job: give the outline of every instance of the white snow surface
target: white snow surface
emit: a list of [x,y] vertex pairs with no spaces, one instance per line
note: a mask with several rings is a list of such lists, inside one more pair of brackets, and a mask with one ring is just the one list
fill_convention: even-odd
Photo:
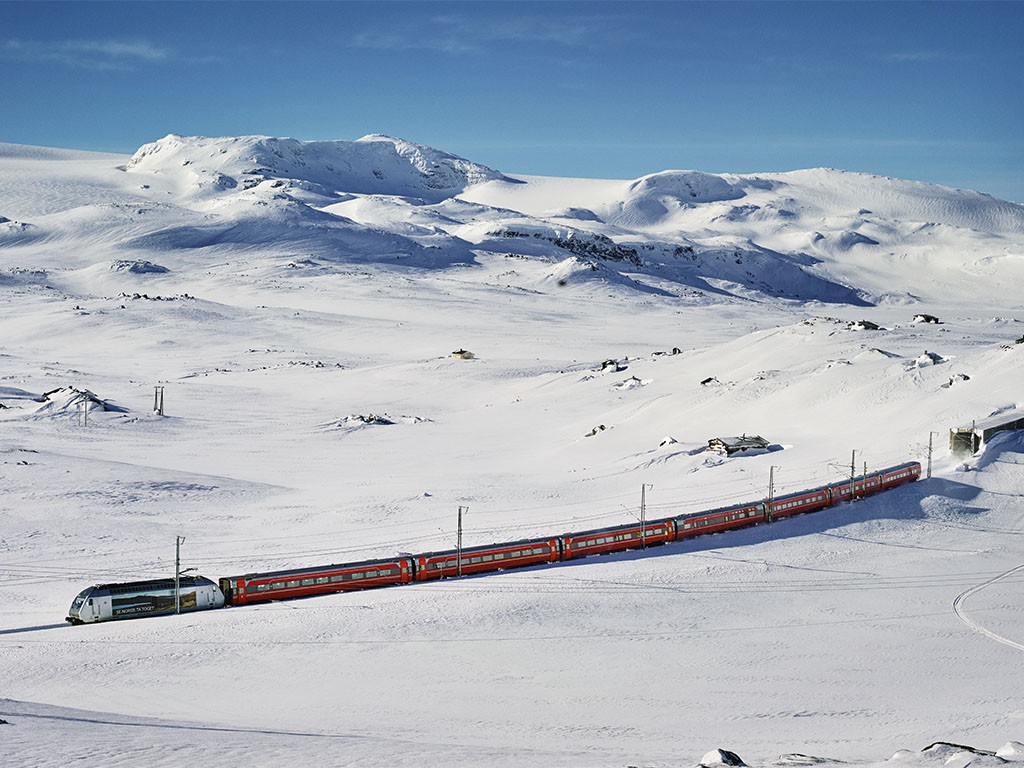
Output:
[[[673,170],[629,181],[517,177],[411,142],[379,136],[340,142],[170,136],[125,156],[0,144],[0,653],[0,764],[7,768],[62,766],[651,766],[721,765],[734,752],[748,765],[991,766],[1024,761],[1024,435],[1005,431],[968,459],[948,453],[948,430],[1024,406],[1023,207],[972,192],[826,169],[736,176]],[[458,507],[465,506],[465,546],[633,521],[644,490],[648,520],[766,497],[771,474],[777,495],[912,459],[925,461],[932,440],[934,477],[878,496],[767,525],[645,550],[477,577],[175,616],[72,627],[62,621],[73,596],[92,583],[173,575],[175,536],[184,536],[181,565],[211,577],[453,548]],[[761,434],[774,450],[728,460],[703,450],[713,436]],[[154,414],[155,387],[163,387],[164,414]]]

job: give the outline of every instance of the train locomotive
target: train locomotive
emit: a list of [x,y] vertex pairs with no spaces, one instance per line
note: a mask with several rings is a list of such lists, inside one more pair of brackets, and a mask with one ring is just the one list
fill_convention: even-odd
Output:
[[69,610],[66,621],[75,624],[158,615],[162,615],[224,607],[224,594],[217,584],[209,579],[199,576],[182,576],[178,579],[177,588],[173,578],[134,582],[99,584],[83,590],[74,600]]
[[744,503],[662,519],[511,542],[417,554],[404,554],[391,558],[222,577],[217,584],[200,576],[180,578],[180,596],[175,602],[174,579],[95,585],[76,596],[66,620],[74,624],[216,608],[434,580],[551,563],[669,543],[704,534],[726,531],[823,509],[838,503],[878,493],[920,479],[920,462],[907,462],[875,473],[766,500]]

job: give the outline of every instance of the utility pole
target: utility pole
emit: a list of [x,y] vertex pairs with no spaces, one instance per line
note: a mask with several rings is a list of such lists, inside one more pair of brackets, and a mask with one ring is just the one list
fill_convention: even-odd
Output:
[[163,416],[164,414],[164,386],[154,386],[154,403],[153,410],[156,415]]
[[926,478],[931,478],[932,474],[933,439],[934,432],[930,431],[929,434],[927,461],[927,469]]
[[[941,433],[929,431],[929,436],[927,462],[927,472],[926,477],[931,479],[932,475],[933,444],[933,437]],[[973,449],[973,434],[972,432],[972,451]]]
[[772,523],[772,510],[774,491],[774,472],[776,468],[781,469],[781,467],[777,467],[773,465],[770,469],[769,486],[766,510],[766,519],[768,523]]
[[468,513],[468,506],[465,507],[460,505],[458,509],[457,547],[457,576],[462,577],[462,541],[463,523],[462,523],[464,511]]
[[851,499],[851,504],[855,499],[855,455],[857,451],[853,449],[851,457],[851,465],[850,469],[851,473],[850,477]]
[[180,576],[181,572],[180,567],[180,546],[185,541],[185,537],[177,536],[176,541],[175,570],[174,586],[175,588],[175,613],[180,615]]
[[640,532],[641,536],[641,545],[642,549],[646,549],[646,504],[645,499],[646,489],[654,485],[643,482],[641,492],[640,519],[641,528]]

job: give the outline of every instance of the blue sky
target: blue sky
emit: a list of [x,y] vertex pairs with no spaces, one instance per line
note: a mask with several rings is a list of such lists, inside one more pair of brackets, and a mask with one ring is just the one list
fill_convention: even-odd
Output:
[[826,166],[947,184],[1024,202],[1024,2],[551,2],[5,2],[0,0],[0,141],[127,153],[168,133],[216,135],[264,134],[309,139],[350,139],[381,132],[447,150],[509,173],[628,179],[667,168],[716,172],[762,172]]

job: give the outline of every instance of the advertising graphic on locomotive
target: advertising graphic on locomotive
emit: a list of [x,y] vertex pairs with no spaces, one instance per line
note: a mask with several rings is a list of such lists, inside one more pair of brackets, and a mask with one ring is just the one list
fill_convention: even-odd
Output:
[[75,599],[70,608],[66,621],[73,624],[171,614],[177,611],[184,612],[223,607],[224,595],[215,583],[201,576],[183,576],[179,578],[177,600],[175,594],[175,580],[171,578],[159,580],[102,584],[85,589]]

